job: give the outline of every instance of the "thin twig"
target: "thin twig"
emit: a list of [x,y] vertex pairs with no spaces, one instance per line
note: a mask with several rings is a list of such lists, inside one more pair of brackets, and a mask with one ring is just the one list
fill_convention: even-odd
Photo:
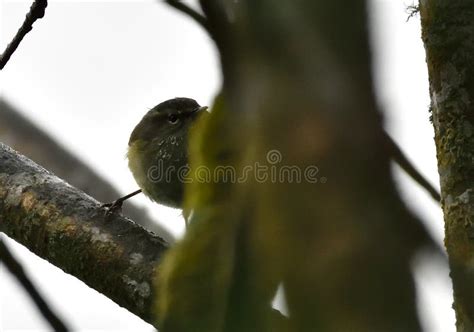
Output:
[[30,10],[26,16],[25,20],[22,25],[17,32],[13,39],[8,45],[5,50],[0,57],[0,70],[2,70],[9,60],[11,56],[15,51],[21,42],[24,37],[28,32],[32,30],[32,26],[34,22],[44,16],[47,5],[47,0],[35,0],[31,6]]
[[411,178],[423,188],[427,191],[434,200],[439,203],[441,199],[440,193],[438,191],[416,168],[397,144],[385,131],[384,136],[384,143],[393,161],[397,163]]
[[209,26],[208,22],[205,16],[202,15],[181,1],[177,0],[166,0],[166,3],[187,15],[193,19],[200,25],[208,32],[210,33]]
[[29,278],[26,275],[23,268],[12,255],[0,237],[0,260],[5,264],[8,269],[18,280],[34,302],[41,313],[55,331],[68,331],[68,329],[64,323],[60,319],[49,307]]
[[420,10],[419,6],[415,5],[409,5],[406,10],[408,15],[406,22],[407,22],[412,18],[418,14]]

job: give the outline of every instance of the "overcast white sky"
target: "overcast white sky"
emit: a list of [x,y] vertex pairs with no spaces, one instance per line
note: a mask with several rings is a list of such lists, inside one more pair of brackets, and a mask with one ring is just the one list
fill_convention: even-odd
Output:
[[[135,190],[136,185],[129,171],[124,157],[130,132],[146,111],[161,101],[178,96],[192,97],[202,105],[208,105],[221,85],[217,57],[213,46],[206,34],[189,19],[158,1],[63,1],[50,1],[44,20],[38,21],[0,75],[0,94],[70,150],[77,154],[125,193]],[[436,186],[438,182],[432,127],[428,120],[428,80],[418,16],[407,22],[406,6],[413,3],[408,0],[372,0],[371,11],[375,61],[375,83],[380,103],[384,110],[388,130],[418,167]],[[36,283],[54,306],[76,330],[87,331],[131,330],[150,332],[153,328],[74,278],[69,276],[12,241],[7,241]],[[426,331],[447,332],[455,330],[451,288],[447,270],[432,263],[424,263],[416,269],[422,318]],[[0,331],[48,331],[49,327],[36,312],[29,300],[8,273],[0,266]],[[443,236],[442,214],[439,207],[421,190],[403,175],[397,173],[400,188],[409,206],[424,219],[441,244]],[[0,0],[0,53],[22,23],[32,1]],[[141,197],[135,200],[144,205],[177,236],[183,233],[183,225],[179,211],[158,206]]]

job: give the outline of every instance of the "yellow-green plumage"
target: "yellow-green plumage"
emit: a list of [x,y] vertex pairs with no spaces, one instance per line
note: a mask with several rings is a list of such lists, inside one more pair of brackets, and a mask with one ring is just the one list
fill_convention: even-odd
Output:
[[181,207],[182,203],[184,187],[184,176],[187,172],[188,162],[187,142],[189,130],[200,114],[207,114],[206,107],[200,107],[194,100],[186,98],[175,98],[159,104],[147,113],[133,131],[130,138],[128,151],[127,155],[130,169],[137,183],[145,195],[157,203],[173,207]]

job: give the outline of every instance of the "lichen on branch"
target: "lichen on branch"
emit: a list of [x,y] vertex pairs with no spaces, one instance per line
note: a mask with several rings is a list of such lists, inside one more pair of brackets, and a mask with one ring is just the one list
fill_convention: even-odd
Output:
[[0,142],[0,231],[22,244],[39,256],[79,279],[146,321],[153,322],[152,303],[154,297],[152,283],[156,273],[156,267],[168,245],[163,239],[120,215],[106,216],[99,202],[77,189],[71,186],[43,168]]

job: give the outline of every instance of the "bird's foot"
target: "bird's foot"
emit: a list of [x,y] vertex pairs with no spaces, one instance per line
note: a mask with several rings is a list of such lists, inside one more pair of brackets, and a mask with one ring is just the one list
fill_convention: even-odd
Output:
[[106,217],[107,216],[117,213],[121,213],[124,200],[121,198],[118,199],[112,202],[103,204],[99,207],[106,210],[105,213]]
[[106,216],[113,215],[111,214],[117,213],[121,213],[123,204],[124,201],[142,192],[141,189],[139,189],[110,203],[106,203],[101,205],[100,207],[106,209]]

